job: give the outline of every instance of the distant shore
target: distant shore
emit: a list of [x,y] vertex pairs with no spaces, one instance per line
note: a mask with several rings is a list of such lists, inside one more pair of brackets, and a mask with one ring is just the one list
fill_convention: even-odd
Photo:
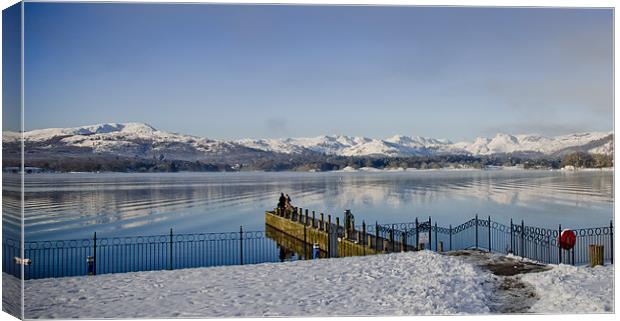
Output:
[[[271,171],[260,170],[220,171],[187,171],[165,172],[144,172],[122,171],[69,171],[65,172],[57,171],[39,171],[27,172],[28,175],[45,174],[148,174],[167,173],[171,174],[178,173],[387,173],[410,172],[474,172],[478,171],[482,172],[491,171],[524,171],[522,172],[547,171],[572,173],[585,172],[614,172],[614,167],[594,168],[577,168],[579,169],[563,168],[558,169],[552,168],[532,168],[528,169],[518,166],[491,166],[483,168],[429,168],[425,169],[409,168],[382,168],[364,167],[356,168],[348,167],[338,170],[320,171],[316,170],[298,171],[293,170]],[[11,171],[3,171],[3,175],[12,174],[19,174],[19,172]]]

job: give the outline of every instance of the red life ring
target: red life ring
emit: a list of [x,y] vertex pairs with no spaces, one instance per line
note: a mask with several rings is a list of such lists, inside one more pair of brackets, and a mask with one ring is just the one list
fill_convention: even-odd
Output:
[[576,240],[576,235],[573,231],[569,229],[564,229],[561,233],[559,237],[559,244],[561,248],[565,250],[569,250],[573,248],[575,246]]

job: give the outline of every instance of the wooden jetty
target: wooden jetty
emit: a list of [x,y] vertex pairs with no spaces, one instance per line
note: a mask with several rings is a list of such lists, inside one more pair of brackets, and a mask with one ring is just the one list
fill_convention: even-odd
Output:
[[327,219],[322,212],[317,215],[315,211],[299,208],[288,211],[277,209],[265,212],[265,222],[268,235],[277,242],[296,252],[305,258],[311,258],[313,245],[317,244],[323,257],[334,257],[359,256],[383,253],[418,250],[414,244],[407,244],[407,234],[399,231],[400,237],[395,237],[394,229],[387,231],[386,236],[378,235],[376,227],[374,233],[367,232],[365,223],[362,224],[361,229],[354,226],[351,221],[345,221],[344,225],[340,225],[340,218],[336,217],[333,223],[331,215],[327,215]]

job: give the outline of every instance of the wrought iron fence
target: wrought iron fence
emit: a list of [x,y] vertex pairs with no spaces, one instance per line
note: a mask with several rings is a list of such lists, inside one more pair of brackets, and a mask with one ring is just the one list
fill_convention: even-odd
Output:
[[[88,239],[25,242],[23,246],[24,256],[30,264],[19,264],[21,249],[19,241],[5,238],[3,242],[3,272],[19,276],[23,265],[26,279],[187,268],[272,262],[301,259],[335,257],[419,250],[444,251],[475,249],[501,253],[510,253],[545,263],[581,264],[588,262],[588,245],[593,244],[604,245],[604,259],[613,263],[613,223],[606,227],[575,229],[577,242],[571,251],[559,248],[558,239],[563,227],[556,229],[528,226],[522,221],[516,224],[511,220],[509,225],[476,216],[460,225],[440,226],[430,217],[425,221],[385,224],[368,224],[341,226],[339,220],[332,224],[331,216],[326,220],[316,218],[302,215],[300,208],[298,213],[281,214],[282,218],[304,225],[302,229],[281,230],[267,225],[265,231],[244,231],[242,227],[236,232],[212,233],[175,234],[172,229],[166,234],[144,236],[112,237],[99,238],[96,233]],[[306,235],[307,229],[314,229],[328,234],[317,253],[313,253],[313,245]]]

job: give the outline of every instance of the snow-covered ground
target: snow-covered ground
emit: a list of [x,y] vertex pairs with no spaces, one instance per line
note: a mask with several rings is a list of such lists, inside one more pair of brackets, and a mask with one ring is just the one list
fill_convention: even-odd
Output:
[[[457,257],[442,255],[427,251],[415,252],[359,257],[251,265],[102,275],[93,277],[77,277],[31,280],[25,282],[25,318],[64,318],[199,317],[268,316],[389,315],[452,314],[490,314],[497,284],[497,276]],[[613,266],[595,268],[556,266],[550,271],[524,276],[527,281],[534,283],[540,300],[532,306],[531,312],[561,312],[610,311],[613,307]],[[580,288],[583,294],[571,298],[559,292]],[[5,275],[4,281],[19,282],[15,278]]]
[[594,313],[613,312],[614,306],[614,270],[613,265],[599,266],[593,268],[585,267],[576,267],[562,264],[554,266],[553,270],[537,273],[524,274],[522,280],[533,285],[539,295],[538,301],[533,305],[532,310],[541,313]]

